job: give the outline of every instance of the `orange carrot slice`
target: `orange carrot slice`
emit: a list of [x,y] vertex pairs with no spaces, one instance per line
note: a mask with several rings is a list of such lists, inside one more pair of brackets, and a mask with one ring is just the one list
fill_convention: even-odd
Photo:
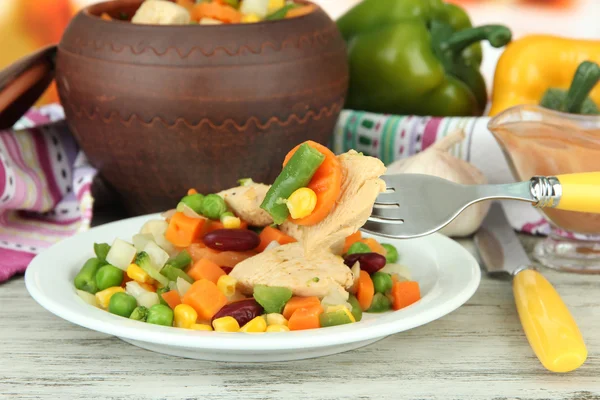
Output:
[[374,295],[374,285],[372,279],[366,271],[361,270],[358,282],[357,292],[356,296],[362,310],[365,311],[370,308]]
[[181,304],[181,299],[179,294],[177,290],[172,290],[162,294],[162,297],[172,310],[173,309],[178,305]]
[[213,262],[220,266],[233,268],[240,262],[257,254],[253,251],[245,252],[223,251],[219,251],[208,248],[198,243],[194,243],[187,248],[187,249],[191,257],[194,261],[197,261],[204,258]]
[[421,299],[420,288],[418,282],[412,281],[404,281],[400,282],[396,282],[393,284],[391,293],[393,298],[392,307],[394,310],[398,310],[408,306],[416,302]]
[[384,256],[388,253],[387,252],[383,246],[374,239],[372,238],[366,238],[368,239],[363,239],[359,241],[361,242],[368,245],[372,252],[380,254]]
[[183,248],[188,246],[196,240],[200,235],[207,219],[191,218],[180,212],[177,212],[172,216],[165,234],[166,239],[174,245],[174,246]]
[[288,328],[292,331],[299,330],[316,329],[321,327],[319,315],[324,311],[321,305],[320,304],[310,307],[303,307],[299,308],[293,313],[289,319],[288,324]]
[[[320,222],[327,217],[335,205],[341,191],[342,173],[341,165],[335,154],[326,147],[318,143],[311,141],[306,141],[308,145],[325,155],[325,159],[312,178],[307,187],[313,190],[317,196],[317,202],[314,210],[309,216],[298,219],[290,219],[295,223],[299,225],[308,226],[314,225]],[[284,167],[300,146],[299,145],[289,152],[284,161]]]
[[209,321],[223,306],[227,304],[227,299],[224,294],[220,291],[214,283],[205,279],[201,279],[193,284],[183,297],[182,301],[183,303],[191,306],[197,312],[199,320]]
[[261,241],[259,245],[256,249],[257,252],[263,252],[268,245],[273,241],[277,242],[281,245],[292,243],[297,241],[296,239],[286,234],[280,230],[267,225],[262,231],[259,236]]
[[219,278],[226,273],[221,269],[219,265],[207,259],[201,259],[191,265],[191,267],[186,271],[191,278],[195,280],[206,279],[216,284]]
[[199,21],[203,18],[209,18],[216,19],[223,22],[230,23],[237,23],[241,22],[242,14],[234,8],[228,5],[220,4],[217,2],[202,2],[195,5],[192,10],[191,15],[192,20]]
[[296,310],[300,308],[310,308],[321,304],[319,298],[313,296],[311,297],[292,297],[286,304],[282,313],[285,318],[289,319]]
[[361,240],[362,240],[362,235],[360,231],[358,231],[353,234],[349,236],[345,239],[345,241],[342,253],[343,254],[347,253],[350,247],[355,243]]

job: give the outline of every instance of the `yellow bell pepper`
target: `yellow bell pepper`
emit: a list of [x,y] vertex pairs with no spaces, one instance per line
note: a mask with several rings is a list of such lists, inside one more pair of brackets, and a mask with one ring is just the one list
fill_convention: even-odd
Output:
[[[523,104],[538,104],[548,88],[568,89],[579,65],[585,61],[593,61],[600,64],[600,40],[589,40],[571,39],[548,35],[530,35],[514,41],[508,45],[500,58],[495,71],[492,99],[492,106],[489,113],[492,117],[511,107]],[[596,104],[600,104],[600,84],[590,92],[590,97]]]

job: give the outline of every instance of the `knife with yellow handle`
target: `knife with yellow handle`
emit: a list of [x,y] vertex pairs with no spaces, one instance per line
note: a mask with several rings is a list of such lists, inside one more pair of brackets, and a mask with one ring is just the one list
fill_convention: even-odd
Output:
[[[513,290],[518,314],[526,336],[534,352],[544,367],[553,372],[567,372],[575,370],[583,364],[587,357],[587,349],[577,325],[568,309],[552,285],[537,271],[530,267],[530,261],[517,236],[508,222],[500,204],[495,203],[492,206],[479,231],[475,236],[475,241],[485,268],[490,276],[508,274],[513,277]],[[582,206],[583,199],[573,200],[566,198]],[[577,189],[574,189],[573,195],[577,196]],[[568,187],[577,183],[569,182]],[[592,207],[585,210],[590,211]]]

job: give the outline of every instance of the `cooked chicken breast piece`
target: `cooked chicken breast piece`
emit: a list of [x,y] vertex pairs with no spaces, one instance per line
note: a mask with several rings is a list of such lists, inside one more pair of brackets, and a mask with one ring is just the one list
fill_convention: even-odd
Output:
[[229,189],[218,193],[225,201],[229,208],[239,217],[250,225],[260,227],[268,226],[273,223],[272,217],[264,210],[260,208],[260,206],[271,186],[258,183],[253,183],[247,186],[241,186]]
[[378,195],[386,189],[385,182],[379,178],[386,170],[384,164],[377,158],[362,155],[352,150],[338,156],[342,166],[342,184],[340,196],[336,204],[328,216],[318,224],[311,226],[302,226],[298,227],[299,234],[295,232],[296,237],[303,245],[310,258],[320,257],[323,250],[338,251],[345,238],[360,229],[366,222],[372,211],[373,205]]
[[267,251],[245,260],[235,266],[230,275],[238,281],[238,289],[244,293],[249,295],[253,293],[253,286],[261,285],[284,287],[291,289],[295,296],[316,296],[321,298],[327,295],[335,287],[346,290],[353,285],[353,277],[351,271],[344,263],[342,258],[328,252],[321,252],[317,257],[310,260],[306,257],[304,247],[299,243],[291,243]]

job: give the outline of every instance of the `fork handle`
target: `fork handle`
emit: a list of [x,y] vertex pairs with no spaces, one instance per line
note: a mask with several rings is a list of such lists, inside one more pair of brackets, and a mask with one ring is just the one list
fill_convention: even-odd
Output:
[[587,173],[581,173],[560,175],[556,176],[562,191],[559,201],[555,208],[563,210],[583,212],[594,213],[600,213],[600,172],[591,172]]

